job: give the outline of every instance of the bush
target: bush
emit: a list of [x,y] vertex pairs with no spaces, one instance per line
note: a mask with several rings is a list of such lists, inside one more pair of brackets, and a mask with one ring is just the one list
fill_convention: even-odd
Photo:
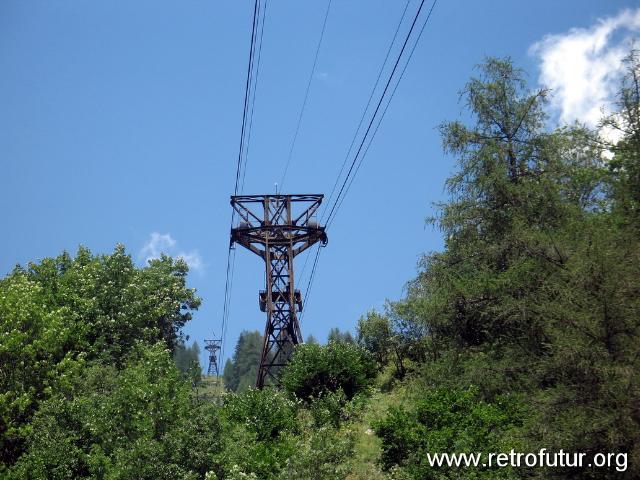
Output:
[[[57,479],[96,478],[148,479],[196,478],[185,465],[185,458],[175,455],[175,451],[186,450],[186,443],[192,443],[183,430],[192,414],[189,385],[182,381],[170,353],[162,342],[152,346],[137,344],[136,351],[124,359],[124,367],[121,371],[111,365],[95,362],[71,379],[69,384],[44,401],[35,416],[26,443],[26,452],[11,470],[9,478],[52,478]],[[218,440],[217,431],[211,431],[212,440]],[[211,465],[201,465],[201,471],[206,471]],[[200,430],[209,429],[209,424]]]
[[274,439],[284,432],[292,432],[298,429],[297,417],[297,405],[281,392],[271,388],[265,388],[261,390],[251,389],[240,394],[228,396],[224,406],[226,417],[232,422],[244,425],[248,430],[256,435],[257,440],[262,441]]
[[250,478],[271,479],[279,478],[283,468],[289,458],[295,455],[295,436],[300,430],[297,418],[297,404],[283,392],[270,388],[261,390],[251,389],[242,393],[228,395],[223,408],[223,415],[227,421],[228,431],[224,450],[218,457],[223,470],[221,478]]
[[119,244],[111,255],[94,255],[82,246],[74,258],[66,252],[55,258],[46,258],[25,268],[17,267],[7,277],[0,279],[0,394],[0,476],[25,453],[33,427],[32,423],[41,405],[56,391],[75,381],[84,364],[97,361],[121,370],[140,343],[150,346],[161,342],[166,348],[173,349],[181,338],[181,329],[191,318],[191,312],[199,307],[200,300],[186,284],[187,264],[164,256],[139,269]]
[[259,441],[256,434],[240,423],[228,423],[229,430],[226,432],[225,447],[216,457],[219,461],[221,469],[219,478],[226,479],[257,478],[262,480],[279,479],[288,459],[297,454],[295,446],[296,437],[288,432],[282,431],[277,437]]
[[[381,464],[386,471],[400,465],[412,478],[450,478],[458,478],[460,472],[454,468],[449,471],[449,467],[431,468],[427,462],[427,453],[461,453],[509,451],[515,445],[509,445],[509,432],[511,428],[520,426],[522,422],[522,409],[514,399],[499,399],[492,403],[488,403],[482,400],[476,387],[471,387],[465,390],[436,389],[426,391],[423,399],[410,410],[399,407],[392,408],[387,417],[373,424],[375,432],[382,440]],[[473,478],[512,478],[514,474],[510,469],[492,470],[479,470],[474,472]]]
[[289,458],[280,479],[285,480],[311,479],[318,480],[341,480],[348,477],[350,470],[349,460],[353,456],[354,448],[354,438],[350,432],[341,433],[334,429],[325,427],[312,430],[299,438],[295,445],[295,454]]
[[343,417],[343,410],[347,402],[346,398],[343,391],[340,389],[336,392],[330,392],[319,398],[312,400],[310,404],[309,409],[314,421],[315,426],[319,427],[327,425],[338,427]]
[[367,351],[356,345],[344,342],[332,342],[325,346],[310,344],[305,344],[297,346],[291,361],[284,371],[282,379],[282,383],[285,389],[297,397],[307,402],[324,396],[330,392],[336,392],[341,389],[347,400],[352,399],[356,394],[365,390],[372,384],[377,372],[377,367],[375,361]]

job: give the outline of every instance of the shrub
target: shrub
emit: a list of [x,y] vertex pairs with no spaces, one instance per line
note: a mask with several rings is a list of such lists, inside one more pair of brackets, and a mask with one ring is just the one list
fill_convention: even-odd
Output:
[[371,385],[377,373],[377,369],[375,361],[367,351],[356,345],[344,342],[332,342],[325,346],[310,344],[305,344],[297,346],[289,365],[285,368],[282,379],[282,383],[285,389],[299,398],[308,402],[312,399],[323,397],[329,392],[336,392],[341,388],[347,400],[352,399],[356,394],[365,390]]
[[[482,400],[476,387],[471,387],[465,390],[436,389],[426,391],[423,399],[410,410],[400,407],[392,408],[386,418],[373,424],[375,432],[382,440],[381,464],[386,471],[395,466],[401,466],[413,478],[449,478],[449,473],[456,479],[460,472],[454,468],[451,472],[447,467],[433,468],[427,464],[427,453],[463,453],[508,451],[514,445],[508,445],[506,439],[511,428],[521,425],[523,415],[519,405],[514,399],[498,399],[493,404]],[[512,478],[514,473],[510,469],[492,470],[478,470],[474,472],[473,478]]]
[[309,407],[310,412],[317,427],[328,425],[338,427],[343,417],[343,410],[347,402],[346,398],[343,391],[340,389],[335,392],[329,392],[319,398],[312,400]]
[[270,388],[261,390],[251,389],[239,394],[229,394],[222,409],[228,428],[225,448],[218,457],[222,470],[221,478],[247,478],[274,479],[279,478],[288,459],[296,454],[295,446],[296,436],[300,429],[297,417],[297,404],[283,392]]
[[354,451],[354,437],[349,431],[343,433],[328,427],[322,427],[310,431],[299,438],[295,445],[295,454],[289,458],[280,478],[286,480],[312,479],[317,480],[341,480],[348,477],[350,469],[349,461]]
[[224,410],[227,418],[232,422],[244,425],[247,430],[255,434],[257,440],[262,441],[273,439],[284,432],[297,430],[298,426],[297,419],[297,405],[282,392],[268,387],[261,390],[253,389],[234,395],[229,395],[225,401]]

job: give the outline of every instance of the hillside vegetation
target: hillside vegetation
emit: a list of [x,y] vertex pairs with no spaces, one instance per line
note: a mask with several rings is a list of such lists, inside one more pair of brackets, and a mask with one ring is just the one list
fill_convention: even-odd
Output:
[[[604,120],[599,132],[577,124],[552,128],[543,108],[551,92],[530,89],[510,60],[488,59],[462,92],[470,122],[444,122],[440,127],[445,152],[458,163],[446,185],[448,197],[428,221],[444,235],[444,250],[425,254],[404,299],[360,318],[355,338],[335,330],[326,346],[314,341],[298,346],[282,378],[282,389],[253,390],[261,335],[244,331],[221,379],[201,379],[181,332],[201,300],[186,285],[187,265],[165,256],[139,269],[120,245],[109,255],[94,255],[85,248],[15,269],[0,282],[0,477],[10,479],[355,479],[640,478],[640,64],[634,51],[627,58],[628,72],[619,88],[617,112]],[[427,460],[432,453],[540,452],[614,453],[610,467],[433,467]],[[621,136],[615,145],[606,141],[604,129]]]

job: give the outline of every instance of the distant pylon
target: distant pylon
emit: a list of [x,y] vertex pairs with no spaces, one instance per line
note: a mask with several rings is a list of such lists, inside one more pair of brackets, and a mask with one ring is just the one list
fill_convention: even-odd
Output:
[[217,357],[217,353],[221,348],[221,339],[205,339],[205,348],[209,353],[209,362],[207,371],[207,375],[210,376],[215,375],[213,376],[219,377],[219,369]]
[[263,259],[266,266],[265,282],[267,287],[259,293],[259,304],[262,311],[267,313],[267,320],[263,341],[263,347],[256,384],[261,389],[266,383],[279,384],[281,370],[288,362],[295,346],[303,341],[297,314],[303,308],[301,292],[295,288],[293,263],[296,256],[319,242],[324,246],[327,242],[326,229],[318,224],[315,214],[322,200],[323,195],[284,195],[278,194],[272,195],[231,196],[231,204],[239,218],[239,223],[231,228],[231,244],[238,243]]

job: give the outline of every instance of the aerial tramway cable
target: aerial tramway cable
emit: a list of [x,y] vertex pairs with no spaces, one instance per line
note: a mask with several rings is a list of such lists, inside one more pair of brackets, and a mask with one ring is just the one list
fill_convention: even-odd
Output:
[[[411,26],[406,36],[401,49],[397,57],[392,70],[385,85],[384,89],[381,95],[357,150],[349,169],[336,198],[333,205],[330,210],[326,220],[327,224],[331,223],[333,217],[343,192],[347,184],[369,134],[382,104],[396,72],[416,24],[425,2],[425,0],[422,0],[412,22]],[[425,21],[425,25],[429,18],[437,0],[434,0],[430,11]]]
[[[254,101],[257,82],[260,53],[258,53],[258,60],[254,64],[258,29],[260,22],[261,0],[255,0],[254,4],[252,28],[248,63],[246,79],[243,112],[240,136],[240,140],[234,186],[234,196],[243,190],[248,154],[248,143],[252,122]],[[233,282],[233,275],[235,267],[235,251],[230,243],[227,254],[226,274],[221,333],[221,347],[219,353],[219,366],[224,358],[225,340],[230,308],[230,301]],[[266,0],[264,2],[262,25],[259,42],[259,52],[261,52],[262,36],[264,25],[264,11],[266,7]],[[231,220],[231,229],[233,226],[236,212],[232,209]],[[243,174],[243,163],[245,167]]]
[[[369,134],[389,88],[393,80],[396,71],[402,59],[403,54],[410,39],[425,2],[425,0],[421,0],[420,4],[387,81],[371,118],[347,173],[326,219],[326,228],[330,227],[349,190],[362,163],[370,147],[403,76],[435,7],[438,0],[434,0],[415,40],[409,54],[386,104],[370,137]],[[395,41],[397,30],[392,41],[371,94],[353,138],[346,157],[335,183],[330,198],[332,197],[345,165],[361,126],[362,120],[368,110],[370,102],[389,54]],[[318,262],[319,250],[315,258],[305,296],[308,300]],[[322,218],[324,218],[328,206],[323,212]],[[398,29],[405,15],[404,11]],[[366,143],[366,149],[362,150]],[[363,150],[363,156],[359,155]]]
[[375,82],[372,88],[368,99],[344,159],[324,208],[321,218],[321,223],[327,211],[327,206],[330,204],[345,167],[346,166],[354,145],[372,101],[374,95],[376,91],[390,55],[403,22],[411,0],[407,0],[401,16],[396,28],[392,39],[390,43],[383,61],[381,65]]
[[[258,55],[256,64],[255,79],[253,82],[253,93],[251,96],[251,108],[249,116],[249,123],[244,158],[244,163],[242,173],[242,180],[240,188],[240,194],[244,191],[245,180],[246,176],[248,158],[253,121],[253,113],[254,111],[260,65],[262,49],[262,42],[264,31],[264,27],[266,15],[267,0],[264,0],[264,5],[262,9],[262,16],[258,46]],[[258,13],[260,16],[260,7]]]
[[[407,0],[382,63],[378,72],[377,77],[373,86],[366,104],[340,169],[336,178],[329,196],[326,202],[319,222],[322,224],[327,211],[327,208],[331,201],[348,160],[351,153],[357,137],[359,133],[372,100],[379,83],[396,40],[398,34],[403,22],[411,0]],[[309,292],[311,286],[312,286],[319,255],[320,246],[319,245],[316,253],[311,274],[310,274],[306,292]],[[314,254],[310,253],[306,256],[300,278],[303,278],[306,270],[309,259]],[[304,310],[301,316],[301,321],[304,316]],[[307,299],[307,293],[305,293],[305,299]]]
[[[342,196],[336,210],[336,215],[353,183],[362,163],[368,152],[387,111],[410,62],[414,52],[418,44],[433,10],[437,1],[438,0],[434,0],[420,31],[413,45],[406,62],[390,95],[385,107],[382,112],[379,118],[376,126],[361,157],[360,158],[343,196]],[[332,224],[335,214],[332,220],[328,223],[327,228]]]
[[292,140],[282,176],[279,183],[280,191],[283,191],[283,187],[292,157],[304,114],[310,93],[310,89],[315,72],[318,58],[324,35],[331,6],[332,0],[329,0],[326,9],[319,39],[316,48],[311,71],[309,76],[303,101],[299,114],[295,131]]
[[[411,0],[407,0],[399,22],[354,135],[323,212],[321,220],[326,217],[326,229],[331,226],[365,158],[399,85],[437,2],[434,0],[410,51],[399,76],[395,80],[396,71],[401,62],[423,8],[425,0],[421,1],[382,92],[335,199],[333,197],[354,146],[394,45]],[[234,188],[234,196],[244,189],[249,144],[263,36],[266,1],[263,9],[261,0],[255,0],[252,29],[240,141]],[[281,189],[285,181],[308,100],[312,81],[325,31],[331,4],[329,0],[325,14],[319,39],[299,116],[280,184]],[[228,250],[222,325],[222,345],[220,351],[220,361],[223,357],[226,331],[229,315],[229,307],[235,261],[235,250],[230,246]],[[320,254],[319,246],[315,255],[304,298],[307,304],[316,273]],[[387,94],[394,78],[396,83],[387,99]],[[310,254],[306,259],[301,278],[304,274]],[[236,214],[232,210],[231,228]],[[257,61],[255,57],[257,44],[259,43]],[[260,20],[260,10],[262,9],[262,20]],[[260,30],[260,36],[258,41],[258,30]],[[381,108],[386,99],[385,107]]]

